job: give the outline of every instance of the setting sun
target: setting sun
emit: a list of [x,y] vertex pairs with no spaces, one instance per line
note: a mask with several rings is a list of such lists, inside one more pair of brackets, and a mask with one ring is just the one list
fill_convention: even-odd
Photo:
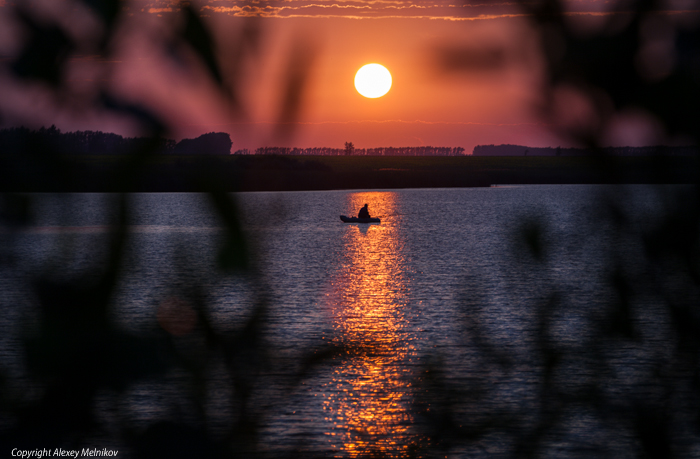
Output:
[[389,71],[383,66],[379,64],[373,63],[361,67],[356,74],[354,82],[356,90],[363,96],[369,98],[377,98],[385,95],[390,90],[392,83],[392,77]]

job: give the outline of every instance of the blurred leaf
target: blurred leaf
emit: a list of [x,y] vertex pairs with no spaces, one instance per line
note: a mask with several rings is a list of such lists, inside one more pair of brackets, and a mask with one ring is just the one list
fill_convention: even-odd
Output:
[[610,281],[617,294],[617,300],[611,304],[609,321],[610,333],[613,335],[619,335],[627,339],[633,340],[638,338],[634,325],[632,309],[632,300],[633,286],[621,267],[617,267],[617,269],[612,273]]
[[93,11],[94,11],[105,25],[106,30],[105,41],[106,42],[110,35],[113,28],[116,23],[122,8],[122,0],[82,0],[85,5]]
[[225,271],[231,271],[241,269],[245,269],[249,267],[249,258],[247,250],[245,238],[238,218],[238,214],[234,200],[230,195],[220,190],[213,190],[208,194],[217,211],[219,216],[223,221],[225,228],[224,241],[219,253],[218,260],[219,267]]
[[182,5],[182,11],[185,16],[185,26],[182,32],[182,38],[189,44],[205,63],[213,79],[221,86],[223,85],[223,80],[218,61],[216,57],[214,41],[208,29],[194,10],[189,4]]
[[159,117],[149,109],[142,106],[122,101],[114,97],[107,93],[103,93],[100,100],[101,104],[106,108],[126,115],[134,119],[147,137],[157,137],[163,134],[166,130],[165,125]]
[[240,37],[235,43],[231,44],[225,49],[226,59],[220,63],[226,68],[227,82],[229,86],[229,90],[230,102],[234,108],[241,110],[240,93],[242,89],[242,81],[245,75],[246,65],[246,59],[259,53],[259,46],[261,31],[259,19],[254,18],[250,18],[245,23],[240,33]]
[[304,93],[308,78],[315,56],[315,49],[310,43],[299,41],[294,46],[290,54],[285,77],[286,84],[280,105],[279,126],[277,134],[282,137],[288,136],[291,132],[292,127],[298,116],[304,99]]
[[65,66],[71,53],[75,47],[74,43],[60,27],[53,25],[43,25],[34,20],[29,13],[21,9],[16,9],[15,12],[19,20],[29,31],[29,37],[22,51],[12,64],[12,70],[19,78],[41,80],[56,88],[61,85]]
[[[675,61],[672,71],[653,80],[646,78],[639,64],[644,43],[640,40],[649,18],[667,22],[663,15],[662,6],[650,0],[636,2],[635,7],[621,15],[611,15],[606,26],[599,34],[584,37],[572,33],[567,26],[560,1],[548,0],[538,4],[522,3],[542,33],[542,48],[547,59],[549,83],[544,90],[550,90],[562,83],[573,84],[589,96],[590,101],[599,108],[603,121],[609,116],[601,105],[600,89],[611,100],[617,109],[633,107],[645,109],[659,118],[671,135],[682,134],[697,138],[697,126],[700,122],[700,33],[697,28],[673,30],[676,35],[673,47],[656,58],[671,59]],[[600,138],[579,138],[582,133],[568,132],[571,137],[591,145],[599,145]],[[650,59],[648,64],[652,69],[660,64]]]
[[5,193],[0,196],[0,223],[10,226],[26,226],[32,222],[32,208],[33,200],[32,196],[26,194],[12,193]]
[[643,457],[651,459],[666,459],[675,457],[671,440],[672,435],[669,429],[672,424],[671,418],[665,410],[658,407],[654,408],[647,406],[637,408],[633,421],[644,453]]
[[149,426],[147,430],[136,438],[132,445],[134,447],[137,458],[152,459],[189,459],[199,457],[213,458],[224,457],[221,447],[214,442],[205,431],[186,424],[169,421],[162,421]]
[[505,65],[505,53],[503,49],[497,48],[480,48],[449,47],[441,50],[438,54],[440,68],[448,72],[460,72],[491,71],[499,70]]
[[545,261],[546,253],[548,248],[547,245],[544,223],[541,218],[531,215],[521,221],[518,227],[514,233],[514,248],[517,253],[526,253],[537,261],[541,262]]

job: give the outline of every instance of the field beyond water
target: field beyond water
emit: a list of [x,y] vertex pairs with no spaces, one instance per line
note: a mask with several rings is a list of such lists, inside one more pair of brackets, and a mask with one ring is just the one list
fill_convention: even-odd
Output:
[[161,156],[135,160],[122,156],[73,156],[48,160],[37,155],[0,157],[0,187],[1,191],[50,192],[109,192],[122,191],[145,192],[197,192],[215,188],[230,191],[284,191],[354,189],[432,188],[439,187],[485,187],[496,184],[598,184],[665,183],[674,184],[698,182],[699,160],[692,157],[471,157],[289,156]]

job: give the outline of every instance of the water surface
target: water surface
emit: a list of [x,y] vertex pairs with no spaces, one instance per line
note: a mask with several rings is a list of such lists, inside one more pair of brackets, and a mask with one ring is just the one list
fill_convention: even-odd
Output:
[[[510,457],[541,429],[543,380],[557,379],[556,390],[574,399],[599,384],[599,361],[606,360],[612,373],[596,396],[607,402],[638,387],[668,354],[669,320],[661,308],[641,297],[632,302],[643,311],[633,318],[643,339],[622,348],[601,346],[599,325],[616,292],[610,287],[611,253],[624,258],[626,272],[639,274],[646,269],[642,232],[659,218],[662,201],[650,187],[530,186],[477,189],[444,189],[349,192],[242,193],[237,198],[259,276],[221,274],[216,262],[224,227],[204,194],[132,194],[127,261],[112,308],[119,327],[131,333],[169,333],[181,346],[196,345],[196,315],[188,315],[186,287],[200,285],[216,331],[223,333],[240,331],[259,300],[270,305],[264,332],[273,365],[264,370],[272,376],[255,389],[255,408],[265,413],[260,426],[260,449],[273,455],[293,449],[333,457],[357,457],[371,453],[405,458],[424,447],[430,431],[491,428],[478,442],[441,443],[456,457]],[[19,379],[26,373],[18,343],[18,323],[34,302],[31,280],[41,274],[60,280],[99,274],[114,213],[110,194],[38,195],[33,226],[5,235],[14,265],[4,264],[0,286],[2,291],[4,367]],[[556,430],[541,443],[544,456],[576,456],[582,447],[592,455],[634,456],[633,425],[617,425],[613,435],[607,414],[577,402],[559,415]],[[165,380],[144,381],[132,386],[119,401],[123,415],[140,427],[173,416],[173,405],[180,405],[182,375],[175,371]],[[232,381],[223,369],[211,366],[206,415],[213,435],[224,435],[237,408],[230,398]],[[625,215],[639,231],[620,238],[599,195],[609,190],[626,198]],[[288,386],[308,355],[331,347],[339,352]],[[338,215],[354,215],[365,202],[382,224],[342,224]],[[542,358],[543,343],[552,342],[561,358],[550,375]],[[105,417],[104,423],[115,432],[120,428]],[[548,322],[546,337],[541,336],[543,316]],[[434,413],[450,413],[450,419],[435,418]]]

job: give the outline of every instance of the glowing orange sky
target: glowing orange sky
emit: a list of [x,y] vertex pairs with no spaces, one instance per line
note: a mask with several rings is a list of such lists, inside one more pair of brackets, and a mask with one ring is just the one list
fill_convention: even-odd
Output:
[[[112,90],[127,99],[151,106],[173,126],[173,137],[193,137],[209,131],[230,132],[234,150],[261,146],[342,147],[347,140],[359,147],[400,146],[463,146],[469,153],[475,145],[509,143],[539,146],[562,144],[534,115],[541,64],[536,48],[536,36],[513,3],[503,1],[483,2],[378,0],[366,1],[343,0],[205,1],[197,3],[215,32],[217,43],[230,43],[250,16],[257,16],[262,38],[256,58],[242,70],[243,114],[231,115],[202,72],[185,71],[161,53],[149,30],[157,30],[176,16],[178,1],[132,1],[128,16],[133,23],[118,54],[107,62],[95,57],[76,56],[72,61],[69,80],[88,97],[91,85],[100,78],[109,80]],[[7,76],[0,73],[3,125],[20,124],[37,126],[55,124],[62,130],[97,129],[130,134],[133,127],[121,120],[102,114],[63,108],[49,98],[43,98],[41,89],[14,86]],[[285,138],[277,136],[280,102],[289,62],[294,50],[307,50],[310,64],[302,105]],[[502,48],[504,65],[494,72],[477,70],[447,75],[439,64],[440,50],[449,47],[476,49]],[[387,96],[368,100],[357,93],[353,85],[354,74],[362,65],[372,62],[382,63],[392,72],[393,86]],[[591,18],[612,12],[619,2],[596,0],[571,0],[569,14]],[[0,55],[11,56],[21,43],[21,32],[8,26],[7,3],[0,8]],[[76,15],[75,6],[60,8],[57,4],[75,5],[67,1],[35,0],[35,4],[58,16],[88,17]],[[90,21],[71,21],[77,33],[90,34]],[[680,0],[667,2],[680,15],[693,4]]]

